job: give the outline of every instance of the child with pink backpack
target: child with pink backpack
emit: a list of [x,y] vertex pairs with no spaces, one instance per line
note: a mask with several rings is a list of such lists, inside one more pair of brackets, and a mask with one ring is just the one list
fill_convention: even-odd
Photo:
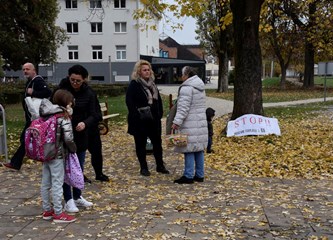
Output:
[[[73,222],[77,219],[73,216],[67,215],[63,210],[62,204],[63,188],[65,170],[64,161],[69,153],[76,153],[76,144],[74,143],[73,132],[71,121],[72,107],[74,104],[74,98],[72,94],[65,90],[57,90],[53,96],[52,103],[47,99],[43,99],[40,106],[40,116],[43,118],[51,118],[52,116],[56,116],[56,124],[49,127],[54,127],[56,131],[56,153],[53,159],[49,160],[43,161],[41,192],[43,212],[43,220],[52,220],[56,223],[66,223]],[[52,204],[50,203],[52,198]]]

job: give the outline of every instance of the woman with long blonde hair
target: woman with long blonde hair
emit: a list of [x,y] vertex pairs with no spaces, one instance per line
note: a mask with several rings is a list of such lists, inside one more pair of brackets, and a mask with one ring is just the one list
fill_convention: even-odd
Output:
[[140,164],[140,174],[144,176],[150,176],[150,172],[146,160],[146,147],[147,137],[149,137],[153,145],[153,153],[156,163],[156,171],[165,174],[169,174],[169,171],[165,168],[163,160],[163,155],[161,135],[161,119],[163,115],[163,107],[161,97],[157,88],[154,82],[154,74],[152,70],[151,65],[148,61],[143,60],[139,60],[134,67],[132,75],[132,80],[129,85],[126,95],[126,103],[128,110],[128,133],[134,136],[136,150],[136,154]]

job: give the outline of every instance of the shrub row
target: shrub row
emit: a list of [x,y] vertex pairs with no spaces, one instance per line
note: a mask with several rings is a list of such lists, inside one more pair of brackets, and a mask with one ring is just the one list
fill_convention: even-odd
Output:
[[[22,102],[24,93],[25,91],[25,82],[23,81],[17,81],[19,82],[11,83],[0,83],[0,103],[3,104],[13,104]],[[120,85],[100,84],[91,84],[91,86],[94,90],[98,96],[116,96],[121,95],[125,93],[127,89],[127,85]],[[53,85],[48,86],[53,90],[56,87]]]

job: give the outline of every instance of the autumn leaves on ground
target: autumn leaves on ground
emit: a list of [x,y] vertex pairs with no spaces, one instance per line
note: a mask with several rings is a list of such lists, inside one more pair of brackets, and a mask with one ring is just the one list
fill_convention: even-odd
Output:
[[226,137],[221,133],[227,122],[227,117],[216,119],[214,123],[215,130],[214,143],[214,153],[206,156],[206,166],[212,167],[219,170],[233,174],[250,177],[272,177],[293,179],[294,178],[319,179],[324,178],[329,179],[333,179],[333,133],[332,112],[327,110],[323,111],[304,113],[300,116],[292,118],[278,118],[281,131],[281,136],[272,135],[265,136]]
[[[214,130],[213,147],[214,153],[210,154],[206,154],[206,167],[211,167],[229,174],[250,177],[272,177],[293,179],[294,178],[319,179],[324,178],[329,179],[333,179],[333,129],[332,112],[324,106],[321,110],[304,111],[290,116],[279,116],[278,118],[281,131],[281,136],[270,135],[266,136],[227,137],[222,133],[230,116],[223,116],[214,120]],[[116,157],[123,152],[132,152],[135,158],[133,139],[126,132],[126,125],[122,122],[116,128],[113,123],[111,128],[112,136],[106,135],[107,140],[103,142],[106,169],[108,166],[108,162],[112,160],[107,152],[111,147],[112,151],[112,157]],[[18,137],[19,132],[10,132],[8,134],[8,146],[9,156],[12,156],[18,145]],[[137,159],[132,159],[134,165]],[[178,157],[182,160],[182,155]]]

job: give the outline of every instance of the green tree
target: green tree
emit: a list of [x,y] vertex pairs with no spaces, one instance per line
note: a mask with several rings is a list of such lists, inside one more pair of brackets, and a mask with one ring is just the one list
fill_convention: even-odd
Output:
[[263,115],[262,94],[262,87],[261,78],[262,66],[261,51],[259,41],[259,27],[261,7],[264,1],[264,0],[253,1],[231,0],[231,8],[233,15],[234,48],[235,70],[234,95],[234,106],[231,119],[237,118],[245,114],[254,114]]
[[[281,71],[280,87],[284,90],[286,83],[286,72],[292,60],[292,58],[297,50],[300,51],[300,49],[297,43],[301,41],[300,33],[297,26],[291,19],[287,18],[283,12],[279,10],[280,8],[280,3],[278,3],[274,0],[267,0],[264,4],[261,16],[261,28],[260,40],[262,49],[265,49],[266,57],[270,57],[274,55],[278,61]],[[266,56],[269,54],[271,56]]]
[[229,59],[232,54],[232,29],[231,22],[232,18],[229,4],[224,4],[223,1],[217,0],[209,0],[207,7],[202,14],[197,15],[197,28],[196,32],[198,35],[198,39],[200,43],[204,48],[207,54],[214,56],[218,59],[219,68],[218,85],[217,92],[224,92],[228,90],[228,63]]
[[[262,67],[261,55],[261,51],[259,43],[259,24],[261,7],[264,0],[251,1],[237,0],[231,0],[230,3],[233,19],[232,23],[233,27],[233,33],[235,68],[234,103],[233,113],[231,118],[234,119],[248,113],[263,115],[262,96],[261,71]],[[175,0],[176,4],[169,5],[165,3],[161,4],[157,1],[140,0],[145,4],[145,8],[149,10],[156,15],[163,15],[164,11],[168,10],[175,13],[175,16],[189,16],[196,17],[204,11],[207,6],[207,1],[199,0]],[[145,18],[143,11],[139,11],[138,17]],[[229,0],[220,0],[224,4],[229,4]]]
[[333,35],[331,28],[333,19],[332,15],[333,13],[332,0],[312,0],[302,1],[282,0],[278,0],[282,2],[281,9],[286,15],[290,17],[300,30],[303,37],[304,47],[304,78],[303,87],[308,88],[314,86],[314,65],[316,56],[321,50],[327,53],[332,53]]
[[59,27],[55,26],[55,22],[58,14],[58,7],[57,0],[15,0],[7,1],[1,0],[0,9],[0,53],[7,64],[14,70],[20,69],[22,64],[28,61],[34,63],[36,67],[41,63],[50,63],[56,60],[56,50],[67,38],[65,31]]

